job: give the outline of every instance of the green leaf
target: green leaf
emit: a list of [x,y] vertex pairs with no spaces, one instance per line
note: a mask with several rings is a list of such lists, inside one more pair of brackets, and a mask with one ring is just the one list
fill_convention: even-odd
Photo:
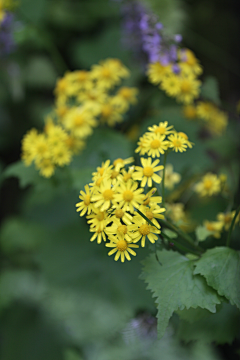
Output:
[[85,167],[87,168],[77,169],[76,168],[70,169],[72,180],[72,182],[73,188],[79,191],[84,188],[85,185],[90,183],[92,179],[92,174],[95,170],[95,168],[93,167]]
[[199,274],[203,275],[206,279],[208,284],[214,288],[220,295],[224,296],[229,300],[232,305],[236,305],[240,309],[240,276],[239,278],[240,270],[240,252],[234,250],[227,247],[217,247],[206,251],[203,255],[200,260],[196,262],[196,267],[193,274]]
[[38,172],[34,167],[33,165],[26,167],[22,161],[17,161],[19,162],[14,163],[7,167],[3,174],[4,178],[12,177],[16,177],[19,178],[19,184],[21,188],[23,188],[27,186],[40,180],[40,176]]
[[212,313],[205,309],[199,308],[194,309],[194,308],[185,309],[176,311],[181,320],[187,321],[189,323],[194,323],[199,320],[207,317]]
[[170,238],[173,239],[178,237],[178,235],[174,232],[169,229],[164,229],[164,233]]
[[[178,331],[178,335],[180,339],[188,342],[191,341],[198,340],[202,342],[210,343],[214,341],[220,344],[225,343],[231,343],[237,335],[239,330],[240,316],[240,312],[236,307],[226,303],[223,303],[219,310],[214,315],[205,310],[200,309],[201,313],[200,314],[199,309],[192,309],[186,310],[184,316],[186,319],[186,321],[182,320],[179,325]],[[186,312],[189,312],[188,316],[187,316]],[[195,320],[193,323],[193,319]]]
[[201,90],[201,94],[203,98],[205,98],[214,102],[215,104],[220,105],[219,88],[219,86],[216,78],[211,76],[208,76],[203,83]]
[[168,322],[174,311],[179,310],[187,309],[191,307],[195,308],[200,307],[208,310],[212,312],[216,312],[216,304],[220,304],[220,299],[216,292],[211,288],[207,284],[203,277],[193,275],[194,261],[189,260],[183,256],[176,252],[162,250],[164,251],[158,252],[158,257],[163,266],[159,266],[155,258],[155,254],[150,255],[143,263],[144,265],[143,272],[141,276],[148,284],[148,288],[153,292],[153,297],[157,297],[158,311],[158,328],[159,336],[162,337],[166,329]]
[[47,57],[43,56],[34,56],[29,59],[26,65],[25,70],[25,80],[27,84],[28,85],[32,87],[45,88],[50,88],[52,89],[55,85],[57,77],[57,75],[56,71],[53,66],[52,63]]
[[204,226],[201,225],[197,227],[195,231],[196,235],[198,241],[203,241],[209,236],[213,233]]

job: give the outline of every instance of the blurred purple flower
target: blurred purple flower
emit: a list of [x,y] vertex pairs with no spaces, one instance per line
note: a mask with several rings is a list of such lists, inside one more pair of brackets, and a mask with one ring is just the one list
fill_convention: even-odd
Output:
[[13,29],[14,17],[12,13],[6,12],[5,16],[0,25],[0,57],[6,56],[7,55],[14,51],[15,47],[15,43],[13,37]]

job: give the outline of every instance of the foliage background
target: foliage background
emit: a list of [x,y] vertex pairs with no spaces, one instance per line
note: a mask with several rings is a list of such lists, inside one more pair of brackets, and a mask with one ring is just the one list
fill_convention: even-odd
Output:
[[[224,138],[211,140],[198,144],[199,125],[187,123],[177,105],[147,83],[141,65],[121,44],[121,19],[118,4],[107,0],[70,0],[22,0],[16,10],[17,21],[15,35],[18,48],[10,58],[2,61],[0,77],[0,139],[1,223],[0,240],[1,244],[0,313],[1,320],[0,331],[1,360],[65,359],[69,360],[92,359],[160,359],[172,360],[179,359],[237,359],[240,346],[237,317],[229,315],[228,328],[216,339],[203,331],[202,341],[188,344],[180,342],[181,336],[173,335],[177,319],[175,315],[162,341],[155,341],[155,304],[145,284],[139,277],[146,252],[140,251],[136,259],[123,265],[107,257],[107,249],[94,243],[90,244],[88,228],[84,220],[79,218],[75,211],[79,190],[89,181],[92,170],[107,158],[127,157],[132,156],[135,144],[129,137],[129,131],[134,124],[138,126],[139,134],[143,133],[149,124],[167,120],[189,135],[190,139],[196,143],[194,150],[180,160],[170,159],[177,171],[182,173],[191,166],[193,172],[204,171],[215,166],[218,157],[224,159],[223,168],[229,173],[237,174],[239,153],[238,135],[239,119],[236,113],[236,104],[239,99],[239,48],[237,42],[239,31],[237,1],[151,0],[147,2],[170,31],[182,33],[185,45],[194,51],[204,67],[204,78],[208,80],[207,94],[211,100],[221,99],[223,105],[231,114],[231,122]],[[86,151],[72,163],[70,167],[57,173],[54,181],[40,178],[33,168],[24,169],[18,161],[20,157],[21,139],[25,132],[33,126],[42,129],[44,116],[53,106],[53,90],[57,78],[62,76],[67,69],[72,70],[86,68],[106,57],[118,57],[130,68],[132,75],[126,84],[140,88],[139,104],[133,108],[124,123],[114,129],[97,129],[89,140]],[[207,217],[213,221],[216,213],[223,210],[225,205],[222,200],[198,204],[195,198],[191,202],[196,204],[195,219],[200,221]],[[236,190],[235,203],[239,203],[238,177],[233,177],[231,184]],[[186,341],[192,328],[179,329]],[[234,327],[233,336],[227,337],[228,345],[221,345]],[[239,232],[234,232],[234,245],[238,244]],[[133,318],[138,325],[136,329],[132,325]],[[238,339],[232,342],[236,333]]]

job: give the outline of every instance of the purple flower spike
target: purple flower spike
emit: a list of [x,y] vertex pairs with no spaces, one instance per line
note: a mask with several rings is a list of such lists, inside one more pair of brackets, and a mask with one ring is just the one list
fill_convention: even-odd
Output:
[[180,43],[182,40],[182,36],[180,34],[176,34],[174,37],[174,40],[178,43]]

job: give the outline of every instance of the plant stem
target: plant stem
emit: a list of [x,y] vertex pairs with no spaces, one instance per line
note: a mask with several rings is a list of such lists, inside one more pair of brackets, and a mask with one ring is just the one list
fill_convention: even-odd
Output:
[[161,223],[172,230],[194,247],[195,249],[202,253],[205,251],[201,248],[201,247],[197,245],[191,237],[183,232],[183,231],[166,220],[160,220]]
[[226,244],[227,247],[230,247],[230,243],[231,235],[236,219],[240,210],[240,205],[239,205],[232,220],[229,230],[227,239]]
[[164,208],[165,206],[165,170],[167,155],[168,151],[167,150],[164,154],[164,161],[163,166],[164,166],[163,170],[162,185],[162,204]]
[[195,255],[201,255],[201,252],[199,251],[190,249],[181,244],[180,244],[174,239],[172,239],[166,235],[166,234],[162,232],[163,233],[161,233],[163,237],[167,239],[169,243],[171,243],[177,248],[180,250],[184,251],[186,253],[191,253]]

